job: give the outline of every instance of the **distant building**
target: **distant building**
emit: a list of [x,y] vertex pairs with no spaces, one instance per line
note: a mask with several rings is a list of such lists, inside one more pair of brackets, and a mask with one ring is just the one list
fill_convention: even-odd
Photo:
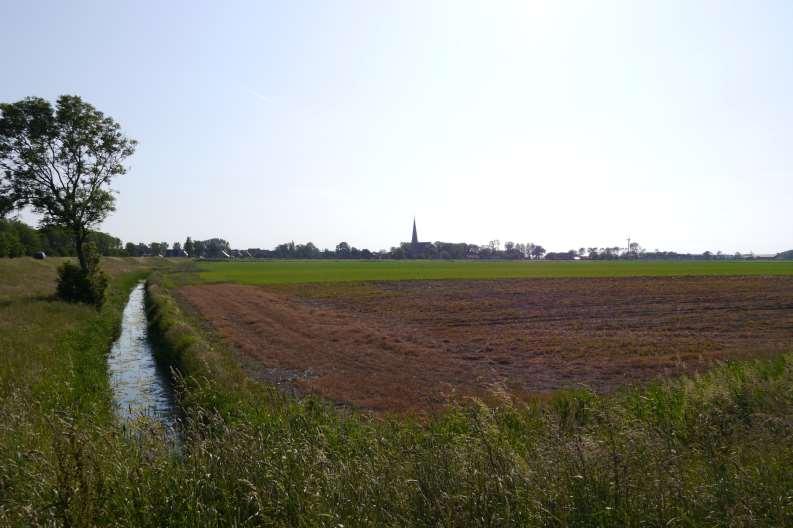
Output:
[[411,242],[407,248],[406,255],[409,258],[429,258],[434,252],[434,245],[430,242],[422,242],[418,241],[416,221],[414,216]]
[[749,260],[769,260],[777,258],[777,254],[760,254],[748,253],[742,255],[736,254],[734,258],[738,259]]

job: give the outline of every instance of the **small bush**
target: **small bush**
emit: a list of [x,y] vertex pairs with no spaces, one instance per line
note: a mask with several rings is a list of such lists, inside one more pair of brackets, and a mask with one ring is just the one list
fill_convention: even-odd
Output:
[[80,302],[99,306],[103,303],[108,281],[107,277],[99,268],[99,257],[94,248],[88,243],[86,250],[88,265],[88,271],[84,270],[79,266],[70,262],[66,262],[58,268],[57,295],[60,299],[70,302]]
[[104,295],[108,282],[104,273],[99,270],[92,272],[86,272],[77,265],[70,262],[66,262],[58,268],[57,297],[68,302],[79,302],[97,305],[101,305],[104,299]]

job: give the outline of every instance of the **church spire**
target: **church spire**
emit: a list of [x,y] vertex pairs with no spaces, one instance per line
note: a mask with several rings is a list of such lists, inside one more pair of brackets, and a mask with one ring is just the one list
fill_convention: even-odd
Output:
[[418,244],[418,240],[417,233],[415,217],[414,216],[413,225],[412,238],[411,243],[414,245]]

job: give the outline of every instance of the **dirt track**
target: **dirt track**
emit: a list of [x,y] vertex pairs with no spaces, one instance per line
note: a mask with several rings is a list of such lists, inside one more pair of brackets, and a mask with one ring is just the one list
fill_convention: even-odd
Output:
[[472,395],[486,396],[497,384],[518,395],[583,385],[602,391],[660,376],[700,370],[718,359],[769,355],[793,350],[793,278],[687,278],[553,279],[479,281],[400,281],[358,284],[345,283],[259,287],[228,284],[185,286],[178,292],[232,345],[261,368],[252,369],[255,374],[303,393],[313,392],[335,401],[378,411],[418,411],[440,407],[451,398]]

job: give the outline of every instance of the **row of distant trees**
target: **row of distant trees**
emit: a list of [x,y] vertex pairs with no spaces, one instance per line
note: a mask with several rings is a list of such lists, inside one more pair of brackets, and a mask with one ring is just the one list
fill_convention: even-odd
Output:
[[[0,219],[0,257],[10,257],[29,256],[37,252],[42,251],[51,256],[76,256],[75,244],[72,233],[63,227],[49,226],[34,228],[18,220]],[[120,239],[99,231],[90,231],[87,236],[87,242],[91,242],[99,254],[106,256],[125,256]]]
[[[372,251],[355,247],[343,240],[332,249],[321,249],[311,242],[305,244],[290,242],[280,244],[272,249],[251,248],[246,250],[233,250],[227,240],[220,238],[193,240],[188,236],[184,242],[123,243],[119,238],[99,231],[90,231],[87,240],[93,244],[101,256],[189,256],[195,258],[221,259],[229,257],[248,258],[319,259],[404,259],[408,258],[451,259],[567,260],[582,259],[599,260],[636,259],[669,260],[714,260],[751,258],[753,255],[714,253],[708,251],[698,254],[663,251],[647,251],[634,241],[629,247],[584,247],[563,252],[547,252],[540,244],[506,242],[502,245],[498,239],[484,245],[438,242],[422,245],[420,254],[416,255],[410,243],[404,243],[389,250]],[[73,236],[69,230],[55,226],[32,227],[18,220],[0,218],[0,257],[20,257],[42,251],[51,256],[75,256]],[[783,259],[787,254],[780,254]]]
[[[228,241],[221,238],[213,238],[206,240],[193,240],[190,236],[183,242],[129,242],[125,244],[117,237],[98,231],[89,231],[88,240],[94,244],[98,253],[103,256],[188,256],[196,258],[225,258],[229,256],[257,258],[321,259],[374,259],[383,258],[402,259],[411,257],[409,242],[388,250],[372,251],[366,248],[360,249],[344,241],[340,242],[332,249],[321,249],[311,242],[305,244],[290,242],[280,244],[272,249],[253,248],[246,250],[232,250]],[[34,228],[18,220],[0,219],[0,257],[29,256],[42,250],[49,256],[75,256],[76,252],[72,234],[62,227],[48,226]],[[541,245],[506,242],[502,248],[497,239],[485,245],[437,242],[423,245],[421,258],[438,259],[457,259],[474,258],[497,259],[540,259],[547,253]]]
[[[0,218],[0,257],[13,257],[29,256],[41,251],[50,256],[76,256],[76,249],[72,232],[66,228],[55,226],[32,227],[19,220]],[[176,242],[172,244],[165,242],[135,243],[129,242],[125,244],[118,238],[104,232],[92,230],[88,232],[86,242],[90,242],[100,256],[189,256],[211,258],[221,258],[232,253],[228,241],[220,238],[192,241],[189,236],[184,243]]]
[[[407,242],[387,250],[372,251],[367,249],[359,249],[346,242],[341,242],[333,249],[320,249],[311,242],[303,244],[292,242],[280,244],[271,250],[256,248],[244,250],[228,250],[229,255],[236,257],[266,258],[315,259],[400,259],[412,258],[435,259],[499,259],[522,260],[574,260],[578,259],[599,260],[719,260],[752,258],[753,254],[726,254],[721,252],[683,253],[668,251],[646,251],[639,243],[633,242],[627,247],[584,247],[563,252],[547,252],[543,246],[535,243],[516,243],[509,241],[502,245],[499,240],[493,240],[484,245],[438,242],[422,244],[419,252]],[[780,254],[778,258],[793,258],[793,251]]]
[[[246,250],[232,250],[231,255],[255,258],[331,259],[396,259],[415,258],[416,256],[410,243],[404,243],[389,250],[373,251],[365,248],[360,249],[344,241],[337,243],[334,249],[321,249],[311,242],[303,244],[292,242],[280,244],[273,249],[250,248]],[[509,242],[502,249],[496,240],[482,246],[473,244],[436,242],[429,244],[422,244],[420,258],[435,259],[495,258],[510,259],[541,258],[545,253],[545,249],[536,244],[516,244]]]
[[[744,254],[737,252],[733,254],[729,254],[718,251],[714,253],[710,251],[706,251],[702,253],[681,253],[670,251],[648,251],[643,248],[636,242],[632,242],[628,248],[613,247],[599,248],[594,247],[586,248],[580,248],[577,252],[570,250],[567,254],[573,256],[576,252],[579,257],[585,256],[590,259],[597,260],[634,259],[659,260],[720,260],[754,258],[752,253]],[[783,258],[783,254],[779,254],[779,258]]]
[[231,251],[229,242],[221,238],[213,238],[206,240],[193,240],[188,236],[184,243],[174,242],[172,245],[166,242],[136,243],[129,242],[124,247],[124,254],[128,256],[188,256],[198,258],[223,258],[231,255]]

